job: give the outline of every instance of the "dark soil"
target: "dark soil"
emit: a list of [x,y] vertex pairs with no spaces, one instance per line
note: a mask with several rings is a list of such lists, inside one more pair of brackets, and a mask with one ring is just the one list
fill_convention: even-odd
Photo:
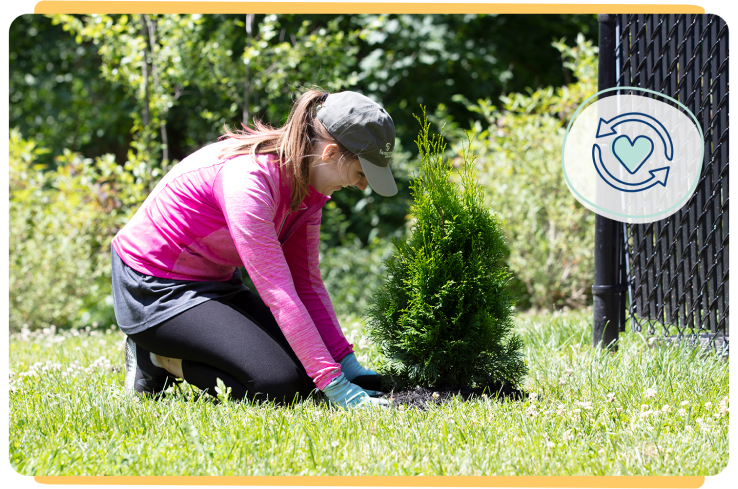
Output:
[[527,393],[504,384],[497,384],[484,388],[453,387],[433,388],[418,387],[414,389],[395,391],[385,394],[379,397],[389,400],[394,405],[402,405],[419,409],[425,411],[433,404],[440,404],[452,401],[457,396],[464,401],[481,397],[485,395],[491,398],[501,401],[505,399],[516,400],[521,400],[527,397]]

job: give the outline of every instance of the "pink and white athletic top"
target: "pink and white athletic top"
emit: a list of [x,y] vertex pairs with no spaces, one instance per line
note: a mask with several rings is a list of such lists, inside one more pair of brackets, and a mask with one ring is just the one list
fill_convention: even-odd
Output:
[[321,390],[340,373],[339,360],[353,351],[342,332],[320,274],[318,252],[321,209],[329,198],[312,188],[296,212],[289,212],[290,185],[282,175],[273,155],[240,156],[221,160],[219,155],[226,141],[209,145],[188,156],[170,170],[153,190],[133,217],[113,239],[112,246],[123,262],[138,272],[156,277],[195,281],[228,281],[237,267],[245,267],[261,298],[270,309],[287,340],[316,386]]

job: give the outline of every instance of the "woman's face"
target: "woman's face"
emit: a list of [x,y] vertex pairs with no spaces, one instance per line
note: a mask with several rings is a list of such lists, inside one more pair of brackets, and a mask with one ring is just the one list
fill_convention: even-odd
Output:
[[329,196],[335,191],[347,186],[355,186],[362,190],[366,189],[368,183],[358,159],[348,160],[340,164],[340,150],[336,144],[322,143],[317,147],[319,156],[313,162],[310,168],[309,179],[309,184],[316,190],[322,194]]

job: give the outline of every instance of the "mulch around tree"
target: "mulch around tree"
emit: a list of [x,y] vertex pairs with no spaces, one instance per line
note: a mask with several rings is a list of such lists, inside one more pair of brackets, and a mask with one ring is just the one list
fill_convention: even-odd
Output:
[[415,408],[425,411],[433,404],[441,404],[452,401],[457,397],[464,401],[480,398],[484,396],[501,401],[505,399],[520,400],[527,398],[527,393],[505,384],[496,384],[486,388],[451,387],[435,388],[418,387],[414,389],[409,389],[389,392],[380,396],[396,406],[403,405],[408,408]]

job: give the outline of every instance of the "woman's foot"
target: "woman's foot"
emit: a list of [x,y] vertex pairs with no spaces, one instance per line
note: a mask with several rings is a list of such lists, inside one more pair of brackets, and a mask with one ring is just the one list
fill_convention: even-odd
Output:
[[129,337],[127,337],[125,347],[125,390],[130,395],[142,395],[148,397],[153,397],[163,392],[173,382],[173,377],[163,368],[155,366],[151,361],[150,357],[150,353],[139,346]]

